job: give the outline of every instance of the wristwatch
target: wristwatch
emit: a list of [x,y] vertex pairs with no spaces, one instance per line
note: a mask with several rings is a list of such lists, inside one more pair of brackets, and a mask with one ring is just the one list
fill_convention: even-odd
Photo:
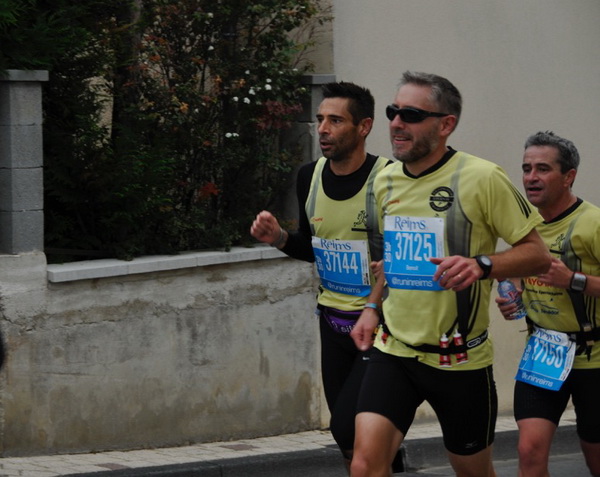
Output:
[[474,258],[479,266],[483,271],[483,275],[479,278],[481,279],[485,279],[490,275],[492,268],[492,264],[493,266],[491,259],[486,255],[478,255],[474,257]]
[[583,274],[578,272],[575,272],[572,277],[570,285],[570,290],[576,292],[583,292],[585,288],[587,283],[587,279],[586,275]]

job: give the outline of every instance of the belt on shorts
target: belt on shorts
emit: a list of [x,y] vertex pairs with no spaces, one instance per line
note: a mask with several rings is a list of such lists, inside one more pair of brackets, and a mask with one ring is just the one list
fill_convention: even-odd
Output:
[[[427,344],[413,345],[407,343],[394,337],[396,339],[411,349],[428,353],[436,353],[442,355],[448,355],[462,353],[470,349],[472,349],[480,345],[487,340],[489,334],[487,328],[483,333],[476,337],[464,341],[462,345],[458,346],[451,340],[447,348],[442,348],[438,345]],[[382,325],[383,332],[393,337],[385,322]]]
[[317,307],[321,317],[325,319],[330,327],[336,332],[340,334],[348,335],[356,323],[361,314],[362,310],[346,311],[324,306],[319,304]]

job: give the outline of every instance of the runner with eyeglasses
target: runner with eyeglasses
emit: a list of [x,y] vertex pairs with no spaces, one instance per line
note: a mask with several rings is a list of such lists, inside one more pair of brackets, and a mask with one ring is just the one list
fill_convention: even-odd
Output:
[[[492,448],[497,410],[497,398],[492,367],[492,345],[488,335],[490,294],[493,278],[544,273],[550,265],[550,256],[534,227],[543,220],[511,183],[502,169],[493,163],[447,147],[446,142],[458,124],[462,105],[461,93],[446,79],[433,74],[405,72],[392,105],[386,108],[393,154],[398,161],[379,172],[374,184],[380,230],[384,237],[383,271],[388,292],[383,304],[383,324],[373,340],[380,318],[373,310],[365,309],[351,334],[359,348],[365,350],[374,345],[358,401],[354,455],[351,476],[356,477],[388,476],[394,452],[406,437],[420,403],[429,402],[438,417],[450,463],[459,477],[491,477],[495,475],[492,464]],[[369,301],[378,301],[383,294],[383,280],[378,280]],[[495,253],[499,236],[513,247],[502,253]]]

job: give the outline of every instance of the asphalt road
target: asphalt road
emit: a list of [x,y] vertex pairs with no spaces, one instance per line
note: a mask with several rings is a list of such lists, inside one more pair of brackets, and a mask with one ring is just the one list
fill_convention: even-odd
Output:
[[[589,477],[590,475],[582,455],[579,451],[578,453],[555,456],[551,457],[549,467],[551,477]],[[455,475],[449,466],[424,469],[417,472],[400,473],[395,475],[401,477],[434,477],[449,476],[453,477]],[[517,477],[518,464],[516,460],[506,460],[504,461],[495,461],[494,465],[497,477]],[[336,476],[339,474],[332,474],[332,476]]]

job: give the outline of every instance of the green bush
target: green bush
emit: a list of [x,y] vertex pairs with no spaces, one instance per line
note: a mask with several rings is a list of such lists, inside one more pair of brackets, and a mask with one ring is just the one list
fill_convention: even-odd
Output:
[[[308,43],[296,41],[293,33],[327,19],[317,0],[230,0],[40,1],[14,2],[14,8],[0,9],[0,68],[49,69],[50,77],[44,96],[45,214],[47,251],[67,249],[80,252],[49,255],[51,261],[107,255],[121,258],[194,249],[224,248],[249,242],[248,228],[256,212],[264,208],[277,209],[294,166],[300,159],[298,150],[282,148],[281,136],[300,109],[305,93],[299,77],[311,68],[301,57]],[[28,41],[45,45],[38,52]]]

